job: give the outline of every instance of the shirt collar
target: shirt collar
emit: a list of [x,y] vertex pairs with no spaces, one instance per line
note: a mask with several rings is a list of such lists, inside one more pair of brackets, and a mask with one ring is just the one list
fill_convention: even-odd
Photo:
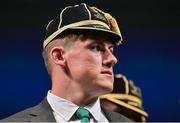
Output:
[[48,92],[47,99],[50,105],[54,111],[62,117],[65,121],[69,121],[70,119],[79,107],[79,106],[76,105],[69,101],[55,95],[49,92],[51,91],[48,91]]
[[[53,94],[49,91],[48,90],[47,99],[48,101],[53,110],[57,113],[62,117],[63,117],[65,121],[69,121],[79,107],[80,106],[78,106],[67,100],[57,96]],[[101,121],[101,117],[100,114],[102,114],[101,108],[100,106],[100,102],[99,97],[95,102],[88,105],[83,108],[86,108],[88,110],[96,121]]]
[[95,102],[84,107],[89,110],[89,111],[96,121],[100,122],[101,120],[101,118],[100,114],[102,114],[100,104],[99,97]]

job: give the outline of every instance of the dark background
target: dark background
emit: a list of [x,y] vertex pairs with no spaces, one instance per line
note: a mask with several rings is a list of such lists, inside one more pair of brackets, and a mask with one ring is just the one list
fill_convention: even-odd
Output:
[[179,7],[176,1],[158,0],[107,0],[86,0],[82,1],[78,0],[21,0],[13,1],[7,0],[0,4],[0,68],[0,118],[3,118],[24,109],[35,105],[40,102],[47,93],[47,91],[50,87],[50,81],[43,62],[41,54],[46,24],[53,18],[64,8],[64,6],[77,4],[81,2],[84,2],[97,7],[112,14],[117,20],[123,36],[124,41],[124,45],[115,49],[115,52],[119,60],[115,67],[115,73],[119,73],[124,74],[127,78],[132,80],[141,88],[143,96],[143,105],[146,112],[148,112],[149,116],[147,121],[180,121],[180,85],[179,80],[180,74],[180,47],[179,36],[180,20]]

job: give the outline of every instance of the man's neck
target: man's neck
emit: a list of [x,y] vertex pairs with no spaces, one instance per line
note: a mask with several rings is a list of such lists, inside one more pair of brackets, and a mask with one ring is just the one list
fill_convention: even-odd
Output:
[[90,95],[83,91],[84,89],[77,87],[79,86],[73,85],[69,82],[69,85],[68,82],[65,83],[62,83],[57,86],[57,83],[56,85],[52,85],[51,93],[57,96],[65,99],[81,107],[83,107],[96,101],[98,97],[93,96],[95,95]]

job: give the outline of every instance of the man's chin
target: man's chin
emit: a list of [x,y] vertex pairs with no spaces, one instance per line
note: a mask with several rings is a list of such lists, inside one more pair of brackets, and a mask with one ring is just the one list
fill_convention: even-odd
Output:
[[107,82],[106,85],[103,86],[102,89],[104,91],[104,95],[105,94],[109,93],[113,91],[113,83],[111,82]]

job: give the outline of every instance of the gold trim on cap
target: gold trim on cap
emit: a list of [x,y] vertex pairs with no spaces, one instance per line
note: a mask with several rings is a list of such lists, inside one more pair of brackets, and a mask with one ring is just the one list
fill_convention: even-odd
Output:
[[87,10],[89,16],[89,20],[91,20],[91,14],[86,4],[82,4],[84,5],[86,10]]
[[46,30],[48,30],[49,26],[51,23],[52,22],[54,21],[52,20],[50,21],[49,22],[47,26],[46,25]]
[[66,9],[71,8],[72,8],[72,6],[68,6],[64,8],[61,12],[59,16],[60,22],[59,20],[58,30],[60,28],[62,21],[62,15]]
[[48,43],[54,38],[58,35],[65,30],[69,28],[70,29],[71,28],[75,28],[79,26],[83,26],[91,24],[96,24],[101,25],[109,29],[110,29],[108,25],[105,23],[101,21],[95,20],[83,20],[85,21],[81,21],[74,23],[64,26],[56,31],[44,40],[43,47],[44,49]]
[[122,79],[124,80],[125,84],[125,93],[128,94],[129,92],[129,84],[127,83],[129,83],[127,78],[125,77],[127,76],[122,75]]
[[[127,77],[121,74],[115,74],[115,78],[117,78],[117,79],[121,78],[125,81],[122,82],[125,82],[125,94],[128,94],[129,92],[129,84],[127,83],[129,83],[127,78],[125,78]],[[120,81],[116,81],[114,82],[118,82]]]
[[125,103],[125,102],[122,101],[117,99],[111,98],[105,98],[108,100],[112,102],[120,105],[130,109],[145,116],[148,117],[148,114],[144,111],[135,107]]
[[105,99],[113,98],[118,99],[125,99],[136,102],[140,105],[138,106],[142,106],[142,101],[138,98],[134,96],[126,94],[118,94],[112,93],[114,94],[108,94],[100,96],[100,98]]
[[115,74],[115,78],[120,78],[124,75],[121,74]]

